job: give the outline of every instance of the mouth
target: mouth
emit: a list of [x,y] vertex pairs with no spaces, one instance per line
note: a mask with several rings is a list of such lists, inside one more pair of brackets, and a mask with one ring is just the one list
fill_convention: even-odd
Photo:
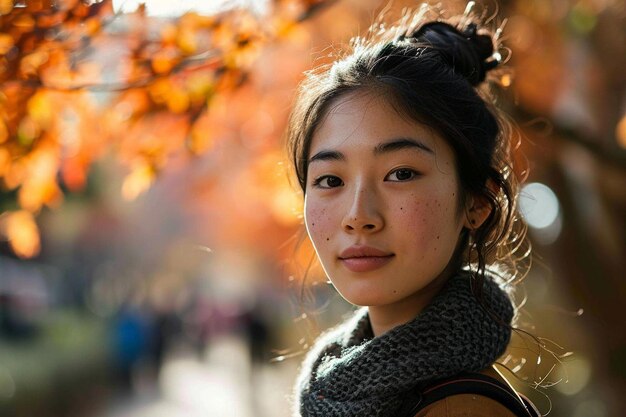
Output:
[[369,272],[381,268],[392,260],[395,256],[395,254],[371,247],[365,246],[352,246],[341,253],[339,257],[340,262],[349,270],[355,272]]
[[342,252],[339,256],[340,259],[358,258],[365,257],[384,257],[391,256],[394,254],[391,252],[382,250],[374,247],[362,245],[353,245]]
[[395,255],[390,255],[386,256],[370,256],[360,257],[344,258],[340,258],[341,263],[348,269],[353,272],[367,272],[372,271],[378,269],[382,267],[391,261]]

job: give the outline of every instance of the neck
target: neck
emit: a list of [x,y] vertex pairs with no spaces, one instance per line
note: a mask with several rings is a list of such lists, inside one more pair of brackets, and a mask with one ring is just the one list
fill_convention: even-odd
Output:
[[368,313],[374,337],[379,336],[400,325],[407,323],[417,317],[425,307],[429,305],[432,300],[451,276],[453,272],[447,268],[440,275],[423,288],[406,298],[392,304],[377,306],[368,306]]
[[[348,417],[359,417],[365,414],[386,417],[393,417],[406,400],[406,394],[421,385],[469,370],[484,369],[502,355],[510,339],[511,331],[510,324],[514,311],[507,294],[493,280],[486,280],[483,294],[486,302],[499,319],[498,321],[475,300],[471,288],[472,276],[462,273],[444,281],[445,285],[439,291],[428,289],[436,294],[414,320],[382,337],[372,337],[370,325],[374,324],[380,334],[386,316],[379,314],[389,310],[373,307],[373,322],[361,309],[345,323],[318,341],[305,362],[298,384],[299,407],[303,416]],[[390,319],[389,324],[400,322]]]

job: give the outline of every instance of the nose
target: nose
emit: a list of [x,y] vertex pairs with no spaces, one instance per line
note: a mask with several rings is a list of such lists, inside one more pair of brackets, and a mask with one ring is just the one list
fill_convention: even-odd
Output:
[[361,232],[373,233],[381,230],[384,226],[384,220],[379,209],[379,200],[375,191],[364,186],[365,185],[356,186],[354,191],[350,195],[352,196],[342,221],[342,226],[345,231],[350,233]]

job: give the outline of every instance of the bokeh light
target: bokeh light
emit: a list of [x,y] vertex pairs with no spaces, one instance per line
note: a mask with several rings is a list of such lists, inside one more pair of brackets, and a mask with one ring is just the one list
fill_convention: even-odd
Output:
[[577,394],[583,390],[590,382],[592,374],[592,367],[590,361],[579,353],[573,361],[568,361],[565,365],[557,370],[557,373],[562,382],[556,385],[556,389],[560,392],[568,396],[572,396]]
[[554,242],[558,237],[561,231],[562,225],[560,205],[558,199],[553,191],[547,186],[541,183],[536,182],[527,184],[521,188],[519,201],[520,211],[525,220],[530,227],[534,237],[541,243],[546,245]]

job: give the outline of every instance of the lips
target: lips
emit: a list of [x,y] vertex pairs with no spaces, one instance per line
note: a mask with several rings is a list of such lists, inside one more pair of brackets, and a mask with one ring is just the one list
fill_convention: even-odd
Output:
[[376,248],[367,246],[359,245],[355,245],[348,248],[342,252],[339,256],[340,259],[356,258],[367,257],[380,257],[393,256],[393,253],[380,250]]
[[385,265],[391,261],[395,255],[389,252],[383,251],[379,249],[367,246],[351,246],[345,250],[340,254],[339,259],[346,268],[354,272],[367,272],[375,270]]

